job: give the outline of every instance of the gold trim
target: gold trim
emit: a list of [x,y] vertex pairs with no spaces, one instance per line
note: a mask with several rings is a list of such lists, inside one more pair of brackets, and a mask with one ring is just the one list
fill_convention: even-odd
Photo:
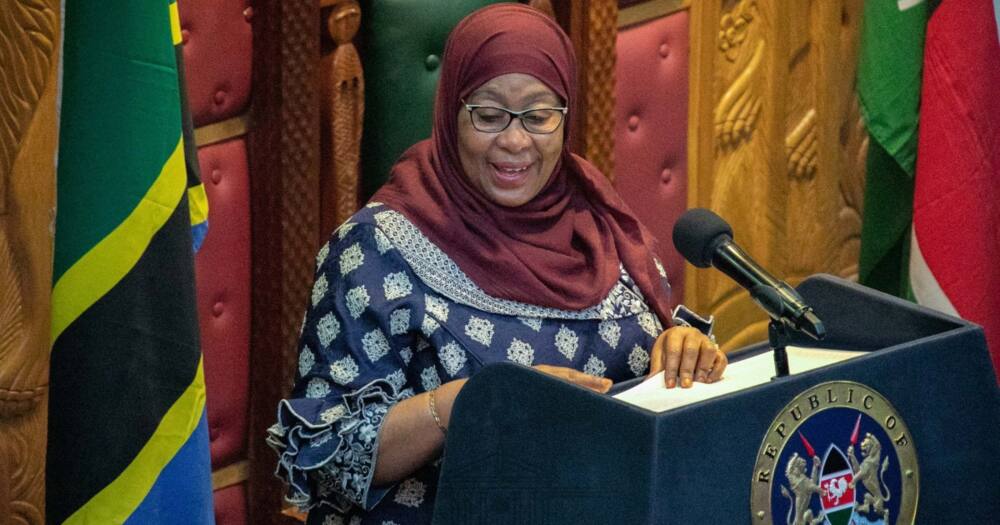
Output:
[[249,478],[249,460],[243,460],[212,472],[212,485],[213,491],[218,490],[244,482]]
[[628,26],[633,25],[672,14],[676,12],[690,8],[691,0],[651,0],[619,10],[617,25],[619,29]]
[[194,131],[196,145],[200,147],[220,142],[245,135],[249,127],[249,120],[247,114],[243,114],[226,120],[196,128]]

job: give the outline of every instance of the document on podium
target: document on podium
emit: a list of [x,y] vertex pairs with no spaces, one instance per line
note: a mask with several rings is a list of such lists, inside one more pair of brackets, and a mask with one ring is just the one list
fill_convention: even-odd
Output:
[[[773,356],[773,351],[767,351],[728,365],[721,380],[710,384],[697,382],[690,388],[685,389],[678,387],[667,389],[661,372],[630,389],[615,395],[616,399],[656,412],[661,412],[769,382],[775,374]],[[787,350],[790,372],[792,374],[804,372],[839,362],[869,353],[862,351],[850,351],[788,346]]]

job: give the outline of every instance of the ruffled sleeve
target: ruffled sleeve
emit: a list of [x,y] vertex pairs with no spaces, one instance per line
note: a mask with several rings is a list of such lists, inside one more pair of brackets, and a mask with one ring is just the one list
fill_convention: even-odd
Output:
[[317,258],[317,272],[299,344],[298,374],[291,396],[279,403],[277,421],[268,431],[267,442],[279,455],[277,475],[289,485],[287,500],[304,510],[326,504],[343,513],[354,505],[370,510],[392,486],[375,488],[371,486],[378,450],[380,429],[390,408],[396,403],[414,394],[406,377],[404,342],[393,336],[391,315],[406,299],[393,288],[408,273],[399,258],[383,257],[371,226],[347,223],[338,230],[332,241],[321,249]]
[[353,504],[370,510],[381,498],[389,487],[374,490],[370,488],[377,451],[379,430],[390,407],[399,400],[390,384],[383,380],[377,380],[357,391],[343,396],[341,403],[333,404],[329,401],[312,399],[286,399],[279,402],[278,421],[268,430],[267,443],[279,453],[278,475],[289,484],[288,501],[305,510],[324,502],[343,512]]

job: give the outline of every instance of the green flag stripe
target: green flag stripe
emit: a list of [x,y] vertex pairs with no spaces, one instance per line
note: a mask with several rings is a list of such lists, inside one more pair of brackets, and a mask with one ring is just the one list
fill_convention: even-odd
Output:
[[58,174],[58,208],[54,279],[59,280],[64,272],[120,224],[141,201],[167,159],[173,155],[181,129],[179,86],[167,2],[125,0],[109,0],[105,2],[70,2],[65,8],[64,57]]
[[127,218],[87,252],[61,276],[54,286],[52,296],[52,341],[56,341],[65,328],[126,275],[146,249],[152,238],[168,220],[186,190],[187,179],[184,165],[183,144],[178,137],[173,152],[167,160],[155,181]]
[[196,375],[192,383],[164,416],[154,434],[127,468],[112,482],[66,520],[64,524],[113,523],[122,523],[132,514],[148,493],[162,470],[188,439],[198,424],[205,406],[205,391],[203,362],[199,361]]

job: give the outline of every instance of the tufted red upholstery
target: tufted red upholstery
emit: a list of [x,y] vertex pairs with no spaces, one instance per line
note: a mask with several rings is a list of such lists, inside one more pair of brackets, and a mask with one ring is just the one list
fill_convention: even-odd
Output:
[[[207,390],[207,408],[212,465],[214,471],[247,458],[249,378],[248,360],[250,331],[250,249],[249,178],[245,140],[238,137],[199,148],[198,159],[209,202],[209,230],[201,249],[196,256],[197,302]],[[246,113],[249,101],[252,57],[251,11],[244,0],[178,0],[184,49],[185,76],[188,101],[196,128]],[[247,522],[246,482],[217,490],[214,498],[216,521],[221,525],[243,524]]]
[[185,64],[188,100],[195,126],[202,126],[238,115],[246,111],[249,98],[252,55],[252,42],[251,25],[252,11],[245,0],[178,0]]
[[203,147],[199,151],[199,163],[210,206],[209,231],[196,260],[199,321],[205,364],[209,432],[213,469],[221,468],[245,457],[248,416],[248,364],[250,304],[250,242],[249,193],[245,143],[241,137],[230,141]]
[[616,187],[633,210],[659,240],[659,254],[664,263],[673,289],[672,302],[680,302],[683,296],[684,276],[683,258],[674,250],[671,238],[673,224],[687,206],[687,187],[688,35],[688,11],[680,12],[619,30],[617,40],[614,149]]

